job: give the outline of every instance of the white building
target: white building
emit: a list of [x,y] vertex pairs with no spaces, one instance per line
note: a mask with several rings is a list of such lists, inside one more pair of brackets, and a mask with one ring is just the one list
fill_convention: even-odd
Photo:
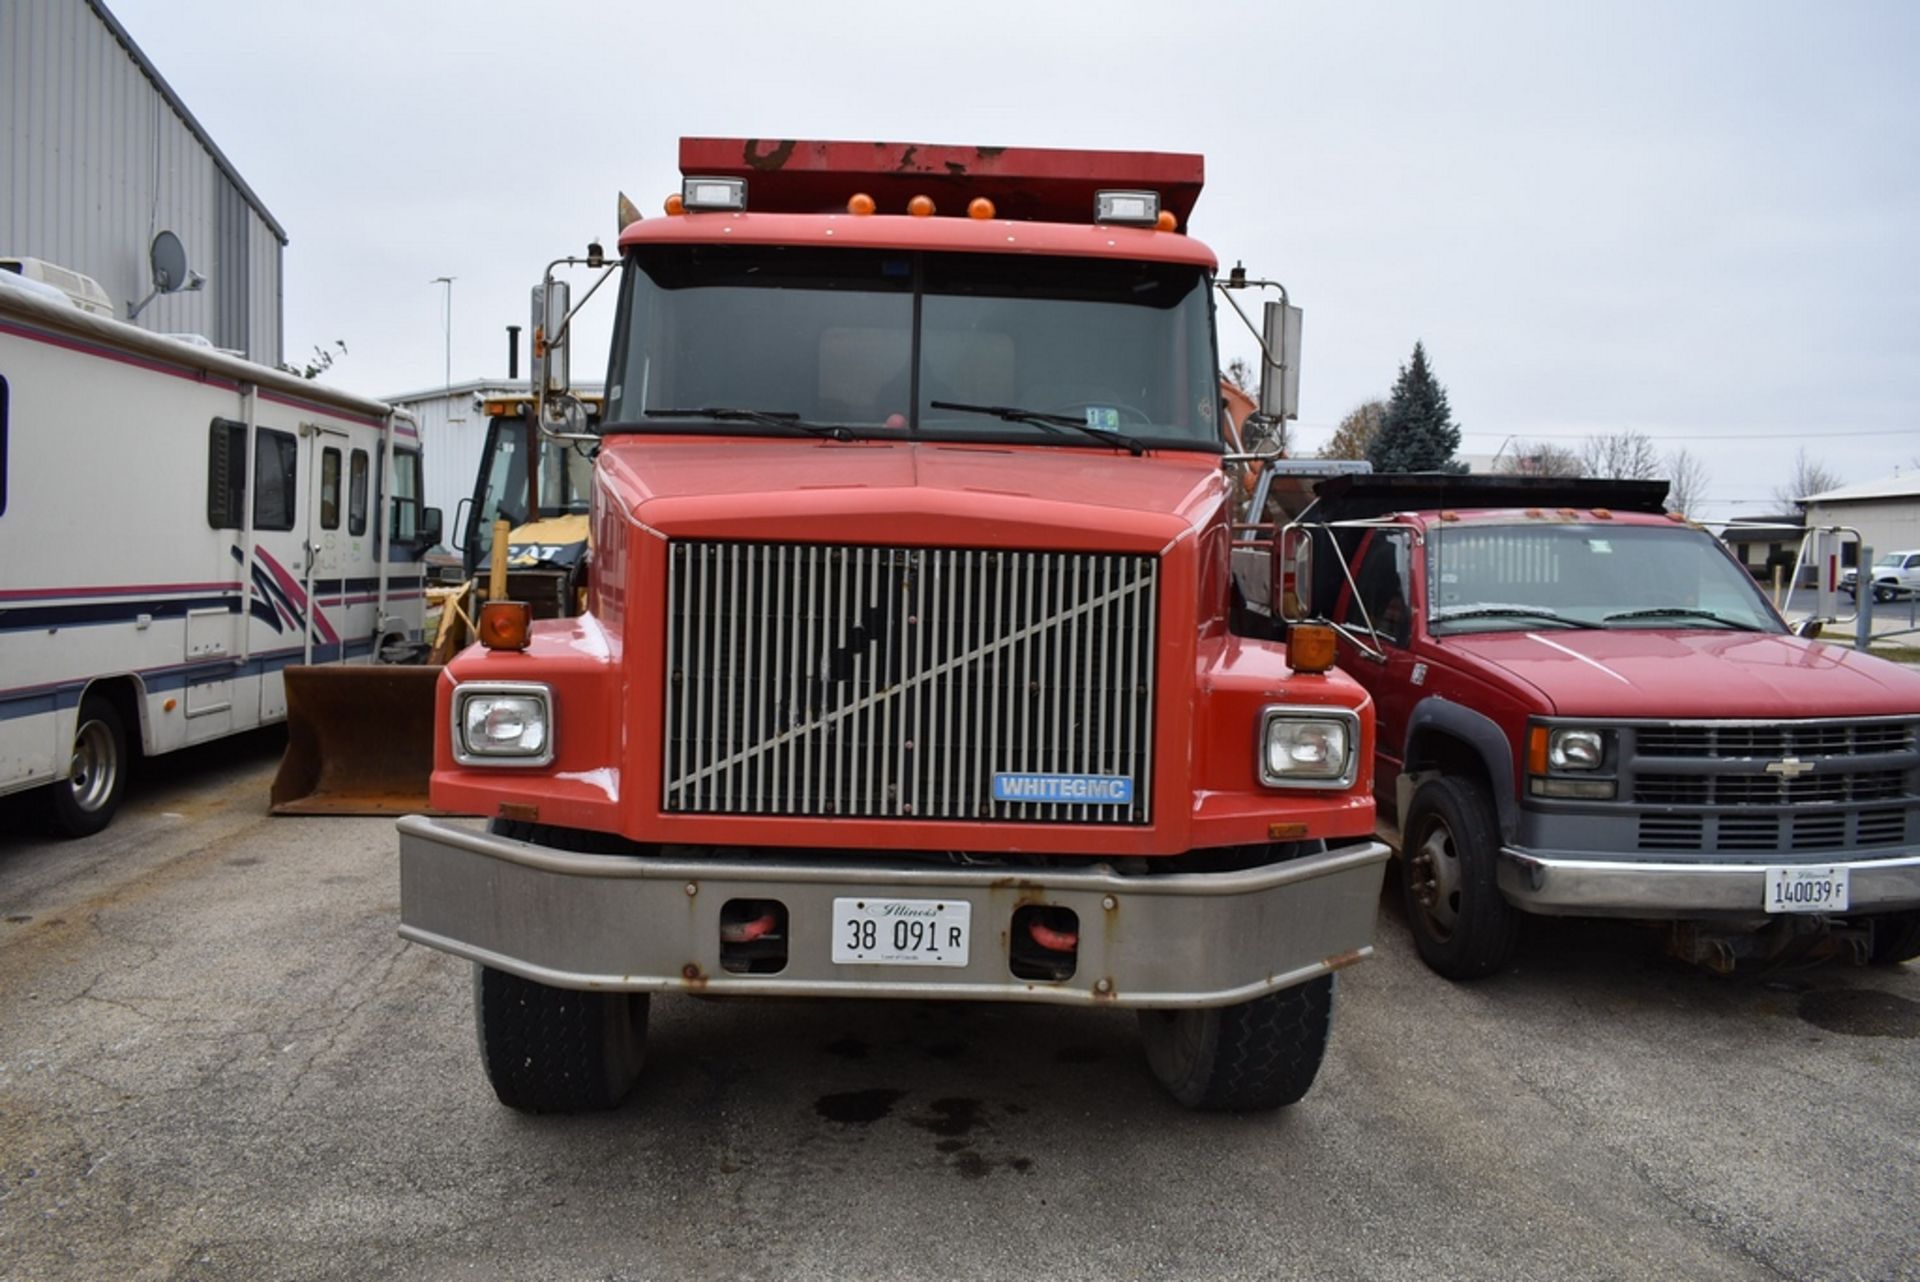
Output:
[[160,295],[141,311],[135,324],[158,333],[200,333],[218,346],[271,366],[282,361],[282,251],[288,235],[101,0],[7,0],[0,4],[0,257],[33,257],[90,276],[106,289],[113,315],[123,321],[153,286],[149,249],[159,231],[173,231],[185,248],[188,269],[204,278],[204,285]]
[[[1806,506],[1808,525],[1846,525],[1859,531],[1862,544],[1876,554],[1900,550],[1920,550],[1920,469],[1875,480],[1834,489],[1801,499]],[[1855,564],[1850,555],[1845,564]]]

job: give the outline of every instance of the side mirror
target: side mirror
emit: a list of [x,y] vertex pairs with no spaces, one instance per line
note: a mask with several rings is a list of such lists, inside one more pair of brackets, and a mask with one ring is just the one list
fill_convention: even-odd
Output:
[[531,384],[535,390],[549,394],[566,392],[570,389],[569,349],[565,327],[570,301],[570,288],[565,281],[550,280],[532,290],[532,313],[533,339],[530,366]]
[[470,535],[468,530],[470,513],[472,508],[472,500],[469,496],[461,498],[457,506],[453,524],[456,532],[456,538],[449,546],[464,553]]
[[1276,421],[1298,418],[1302,309],[1280,302],[1269,302],[1265,305],[1263,321],[1265,358],[1263,359],[1259,401],[1261,415]]
[[441,543],[443,534],[443,511],[436,507],[424,507],[421,512],[420,527],[417,537],[418,545],[423,549],[431,549]]
[[1819,638],[1827,621],[1817,616],[1809,616],[1792,625],[1792,634],[1797,637],[1810,640]]
[[1272,562],[1273,577],[1271,599],[1274,613],[1288,622],[1299,622],[1309,617],[1312,576],[1312,532],[1310,528],[1291,524],[1281,528]]

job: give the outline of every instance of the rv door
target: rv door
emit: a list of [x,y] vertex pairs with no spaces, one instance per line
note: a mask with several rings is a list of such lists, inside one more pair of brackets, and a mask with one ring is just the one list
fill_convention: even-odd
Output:
[[309,479],[305,519],[303,585],[307,600],[303,645],[303,662],[344,660],[344,634],[338,638],[338,645],[323,633],[316,636],[322,616],[322,600],[335,603],[327,612],[332,619],[344,624],[346,591],[343,576],[343,512],[348,434],[339,429],[315,423],[304,423],[301,430],[306,440],[305,474]]

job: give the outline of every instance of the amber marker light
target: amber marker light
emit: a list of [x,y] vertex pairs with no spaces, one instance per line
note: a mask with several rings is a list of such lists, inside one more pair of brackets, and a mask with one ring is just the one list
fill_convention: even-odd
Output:
[[923,218],[932,216],[935,212],[935,205],[932,199],[925,195],[916,195],[909,200],[906,211],[913,217]]
[[1289,822],[1287,823],[1270,823],[1269,828],[1269,841],[1277,841],[1303,839],[1309,835],[1309,826],[1305,823]]
[[992,201],[985,197],[974,197],[968,205],[968,217],[978,220],[989,220],[995,216],[996,210]]
[[1611,520],[1613,515],[1609,508],[1593,508],[1591,513],[1594,518],[1601,520]]
[[1295,624],[1290,628],[1287,639],[1288,664],[1297,673],[1324,673],[1334,666],[1336,654],[1336,634],[1332,627],[1322,624]]
[[874,214],[876,210],[876,203],[873,197],[865,193],[857,193],[848,198],[847,209],[850,214],[858,216],[866,216]]
[[1155,224],[1158,231],[1171,232],[1177,230],[1177,219],[1171,211],[1163,209],[1158,215]]
[[663,204],[664,212],[670,216],[679,216],[685,212],[685,208],[683,196],[677,192],[667,197]]
[[1535,726],[1530,729],[1528,744],[1528,769],[1530,774],[1543,775],[1548,772],[1548,729],[1542,726]]
[[508,600],[494,600],[483,605],[478,620],[477,631],[480,643],[488,649],[517,651],[526,649],[530,642],[531,611],[528,603]]

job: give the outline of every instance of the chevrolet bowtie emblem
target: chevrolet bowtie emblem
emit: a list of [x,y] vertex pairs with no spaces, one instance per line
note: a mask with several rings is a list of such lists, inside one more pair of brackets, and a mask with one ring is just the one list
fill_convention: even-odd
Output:
[[1769,763],[1765,768],[1766,772],[1788,780],[1792,780],[1815,769],[1815,763],[1805,762],[1791,756],[1781,760]]

